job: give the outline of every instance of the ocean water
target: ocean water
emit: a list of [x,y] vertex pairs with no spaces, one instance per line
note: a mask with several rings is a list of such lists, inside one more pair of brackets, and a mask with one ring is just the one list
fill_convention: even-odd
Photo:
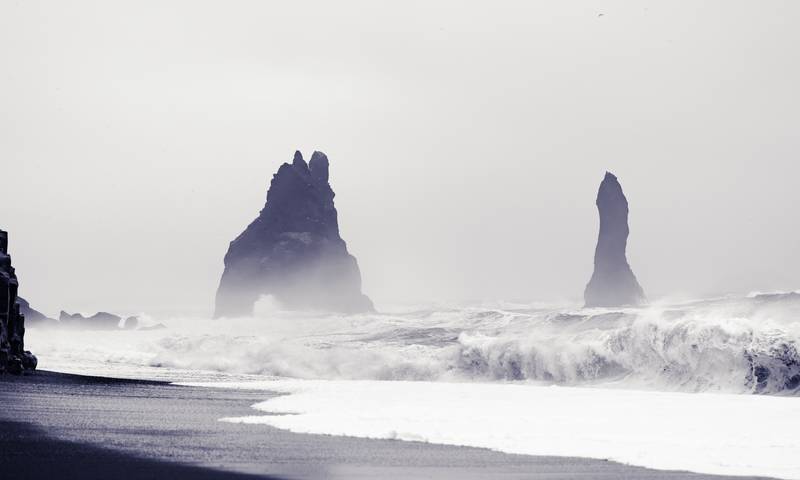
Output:
[[165,329],[145,331],[81,331],[30,327],[27,347],[39,355],[43,368],[106,369],[117,372],[129,370],[205,372],[314,379],[463,381],[496,382],[514,381],[557,385],[618,387],[670,391],[745,393],[796,395],[800,388],[800,293],[785,293],[705,300],[675,305],[655,305],[640,309],[584,309],[559,306],[534,306],[419,308],[384,313],[349,316],[317,315],[275,312],[264,318],[213,320],[202,318],[152,318],[142,315],[144,324],[164,323]]
[[316,315],[273,311],[259,318],[216,320],[183,317],[155,318],[142,315],[143,324],[164,323],[164,329],[141,331],[81,331],[30,327],[26,345],[39,356],[41,368],[78,373],[161,379],[192,384],[262,389],[287,393],[255,406],[254,416],[224,421],[258,423],[302,433],[323,433],[485,447],[513,453],[604,458],[655,468],[800,479],[800,293],[792,292],[711,299],[627,309],[584,309],[567,305],[486,305],[463,307],[418,307],[354,316]]

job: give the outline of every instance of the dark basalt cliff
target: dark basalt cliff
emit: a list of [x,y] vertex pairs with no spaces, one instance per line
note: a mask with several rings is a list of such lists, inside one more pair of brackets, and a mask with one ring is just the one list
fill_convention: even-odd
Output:
[[586,307],[611,307],[631,305],[639,305],[645,302],[644,293],[626,259],[626,249],[629,232],[628,219],[628,202],[616,177],[612,174],[607,172],[600,186],[596,203],[600,218],[600,227],[594,260],[594,272],[585,290],[584,296]]
[[37,363],[37,359],[30,351],[24,351],[25,317],[20,311],[20,306],[17,302],[18,282],[14,268],[11,264],[11,258],[8,254],[8,237],[7,232],[0,230],[0,373],[7,372],[15,374],[20,374],[27,370],[35,370]]
[[314,152],[307,164],[300,152],[296,152],[292,164],[284,163],[273,177],[267,196],[266,204],[258,216],[230,245],[224,260],[225,268],[217,291],[215,317],[251,316],[256,301],[263,295],[270,295],[286,309],[354,313],[374,310],[372,303],[361,291],[361,275],[356,259],[348,253],[344,240],[340,237],[336,210],[333,201],[335,195],[329,183],[329,160],[322,152]]

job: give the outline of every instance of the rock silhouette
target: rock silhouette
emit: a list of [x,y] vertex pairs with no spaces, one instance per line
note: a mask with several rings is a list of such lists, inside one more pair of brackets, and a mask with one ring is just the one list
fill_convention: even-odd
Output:
[[138,316],[128,316],[124,321],[122,325],[122,328],[126,330],[136,330],[138,327],[140,322]]
[[643,291],[629,265],[626,256],[627,239],[629,234],[628,217],[628,202],[616,177],[607,171],[599,189],[596,202],[600,219],[600,226],[594,261],[594,272],[584,292],[585,306],[590,307],[611,307],[642,304],[645,300]]
[[19,283],[14,268],[11,264],[11,258],[8,254],[8,236],[7,232],[0,230],[0,373],[7,372],[14,374],[21,374],[27,370],[34,370],[37,365],[37,358],[29,351],[24,350],[25,318],[20,309],[20,305],[17,301]]
[[361,293],[361,275],[356,259],[348,253],[346,245],[339,233],[337,214],[333,200],[335,195],[329,183],[329,161],[325,154],[315,151],[307,164],[298,150],[291,164],[284,163],[273,177],[267,196],[266,204],[258,216],[230,245],[224,260],[225,267],[216,296],[215,317],[231,317],[252,315],[255,302],[263,295],[272,296],[282,307],[293,310],[317,310],[333,312],[354,313],[374,310],[371,300]]
[[20,311],[25,317],[27,325],[31,326],[35,325],[37,326],[42,325],[53,326],[57,324],[56,320],[47,316],[31,307],[28,301],[22,297],[18,297],[17,302],[20,306]]
[[105,312],[99,312],[89,317],[85,317],[79,313],[71,314],[61,310],[59,318],[59,326],[84,330],[116,330],[120,328],[120,322],[122,318],[113,314]]

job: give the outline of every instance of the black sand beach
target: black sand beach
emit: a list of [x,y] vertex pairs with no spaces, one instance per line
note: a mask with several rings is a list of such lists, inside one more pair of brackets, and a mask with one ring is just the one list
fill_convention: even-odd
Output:
[[0,376],[0,464],[17,479],[145,479],[158,478],[181,479],[246,479],[251,478],[332,479],[631,479],[726,478],[678,472],[662,472],[597,460],[511,455],[480,449],[432,445],[423,443],[293,434],[262,425],[247,425],[218,422],[221,417],[251,414],[250,405],[265,399],[265,393],[177,386],[164,383],[81,376],[41,371],[26,377]]

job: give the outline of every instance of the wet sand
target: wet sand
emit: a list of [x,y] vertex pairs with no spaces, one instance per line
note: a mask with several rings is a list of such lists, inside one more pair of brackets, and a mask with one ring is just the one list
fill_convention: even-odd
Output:
[[711,479],[734,478],[652,470],[592,459],[511,455],[481,449],[433,445],[423,443],[294,434],[266,426],[218,422],[221,417],[252,415],[251,405],[268,398],[264,391],[245,391],[177,386],[166,383],[81,376],[42,371],[27,377],[0,376],[0,465],[16,479],[214,479],[278,478],[283,479],[599,479]]

